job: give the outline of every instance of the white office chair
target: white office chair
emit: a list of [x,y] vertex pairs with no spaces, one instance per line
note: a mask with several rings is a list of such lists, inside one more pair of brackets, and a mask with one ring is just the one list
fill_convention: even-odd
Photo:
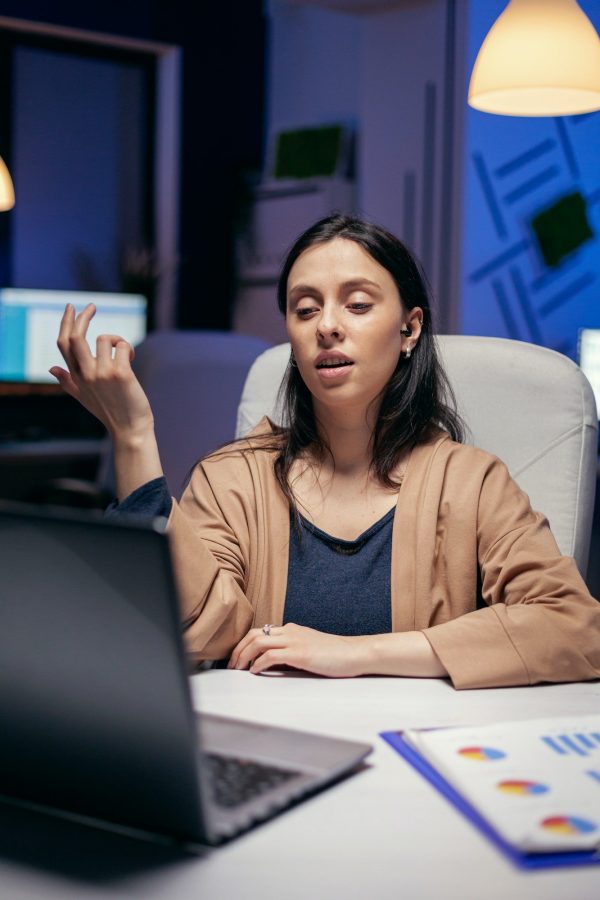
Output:
[[[576,365],[561,354],[535,345],[499,338],[450,335],[437,337],[441,358],[457,398],[459,410],[471,432],[470,442],[500,457],[507,465],[512,475],[529,496],[533,507],[547,515],[562,554],[574,557],[583,576],[587,570],[593,514],[597,463],[597,417],[594,397],[588,381]],[[288,343],[267,350],[257,358],[248,373],[238,411],[237,436],[245,434],[265,415],[280,422],[276,396],[291,352]]]

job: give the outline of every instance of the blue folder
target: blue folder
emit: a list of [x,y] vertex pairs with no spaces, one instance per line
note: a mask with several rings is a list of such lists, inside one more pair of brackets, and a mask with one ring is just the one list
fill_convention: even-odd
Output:
[[390,731],[381,733],[382,737],[408,762],[422,775],[499,849],[518,868],[528,870],[579,865],[600,864],[600,853],[599,849],[552,852],[523,852],[506,841],[492,826],[424,757],[405,741],[401,732]]

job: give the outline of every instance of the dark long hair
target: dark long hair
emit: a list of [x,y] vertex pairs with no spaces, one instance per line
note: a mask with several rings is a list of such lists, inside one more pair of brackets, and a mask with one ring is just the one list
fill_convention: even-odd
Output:
[[[385,229],[354,216],[335,214],[320,220],[299,237],[289,251],[282,268],[278,284],[278,307],[285,316],[287,305],[287,286],[289,274],[298,257],[310,247],[340,238],[356,242],[393,277],[403,305],[408,311],[417,306],[423,310],[423,322],[420,336],[409,360],[401,357],[383,393],[372,440],[372,470],[380,483],[391,488],[398,486],[391,475],[403,452],[428,439],[435,427],[445,429],[455,441],[463,442],[464,426],[457,412],[454,394],[439,360],[432,329],[431,311],[426,279],[417,261],[401,241]],[[307,447],[317,459],[329,452],[316,424],[311,395],[300,375],[298,368],[288,364],[280,394],[283,416],[282,442],[275,464],[276,477],[290,503],[295,507],[289,480],[291,466]]]

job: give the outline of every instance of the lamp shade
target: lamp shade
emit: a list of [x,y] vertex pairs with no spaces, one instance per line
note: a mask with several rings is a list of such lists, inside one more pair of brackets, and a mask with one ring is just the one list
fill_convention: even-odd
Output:
[[13,183],[7,167],[0,156],[0,211],[5,211],[11,209],[15,203],[15,197]]
[[517,116],[545,116],[572,115],[600,109],[600,39],[593,26],[575,0],[512,0],[491,28],[479,51],[470,80],[468,102],[474,108],[492,113]]

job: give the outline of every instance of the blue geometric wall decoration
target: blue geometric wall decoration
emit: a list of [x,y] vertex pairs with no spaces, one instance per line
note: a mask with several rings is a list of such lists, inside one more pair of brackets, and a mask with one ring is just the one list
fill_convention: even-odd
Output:
[[[467,116],[465,167],[465,216],[463,234],[461,332],[504,336],[548,346],[575,358],[578,330],[582,327],[600,328],[600,112],[570,117],[527,118],[492,115],[469,109]],[[469,44],[470,69],[488,28],[507,4],[501,0],[491,0],[485,3],[470,3]],[[581,5],[598,30],[600,26],[600,0],[582,0]]]

